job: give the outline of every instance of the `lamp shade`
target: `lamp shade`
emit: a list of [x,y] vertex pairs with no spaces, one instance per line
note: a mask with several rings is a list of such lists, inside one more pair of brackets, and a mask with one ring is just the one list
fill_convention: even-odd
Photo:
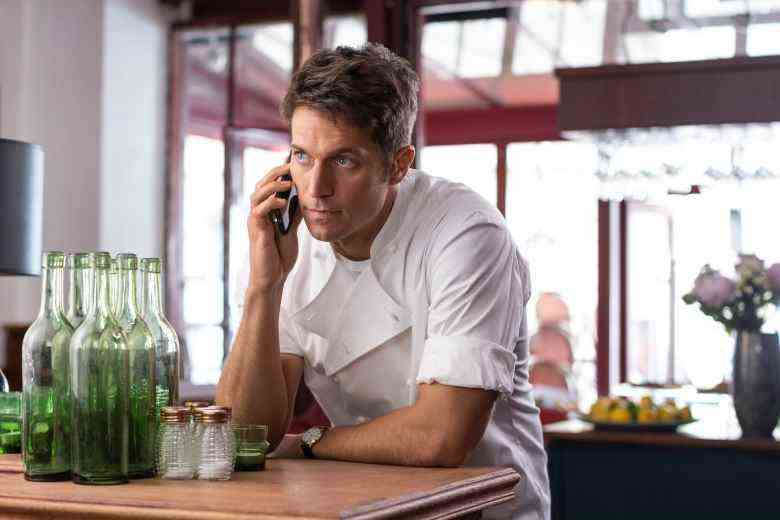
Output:
[[38,275],[40,271],[40,263],[42,244],[43,165],[44,155],[41,146],[12,140],[0,139],[0,275]]

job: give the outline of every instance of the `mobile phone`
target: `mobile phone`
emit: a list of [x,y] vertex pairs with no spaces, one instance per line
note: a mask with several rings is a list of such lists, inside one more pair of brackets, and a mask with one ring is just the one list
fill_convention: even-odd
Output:
[[[280,198],[287,199],[288,203],[283,211],[275,209],[270,212],[269,217],[276,226],[280,234],[284,235],[288,233],[291,227],[298,210],[298,197],[296,188],[294,184],[290,190],[282,192],[277,192],[275,196]],[[278,178],[281,180],[292,181],[291,174],[287,173]],[[291,151],[286,160],[286,164],[291,161]]]

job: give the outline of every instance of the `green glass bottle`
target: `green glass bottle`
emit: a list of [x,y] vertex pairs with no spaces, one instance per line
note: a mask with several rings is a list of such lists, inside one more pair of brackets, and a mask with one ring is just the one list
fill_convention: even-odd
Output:
[[44,253],[42,264],[43,275],[40,313],[24,336],[22,351],[22,453],[26,480],[47,481],[66,480],[71,477],[70,454],[69,345],[73,330],[64,315],[62,297],[65,253],[54,251]]
[[129,451],[128,468],[130,479],[154,477],[157,416],[155,402],[155,343],[148,326],[140,316],[137,303],[137,280],[138,260],[136,254],[124,253],[118,256],[120,273],[120,281],[118,285],[118,294],[117,319],[127,337],[128,343],[130,370]]
[[74,329],[78,328],[85,319],[89,312],[89,307],[92,300],[87,292],[89,284],[85,277],[94,276],[94,270],[90,268],[89,253],[74,253],[67,256],[67,264],[69,271],[69,282],[70,288],[66,318]]
[[114,313],[115,317],[119,317],[117,313],[121,297],[120,293],[121,289],[121,275],[119,263],[119,256],[111,259],[111,266],[109,270],[109,294],[111,311]]
[[128,482],[128,464],[129,354],[126,337],[110,309],[109,284],[110,256],[106,253],[97,253],[89,259],[94,262],[95,274],[93,278],[95,287],[88,289],[94,300],[87,318],[74,333],[70,345],[71,360],[72,434],[72,462],[73,482],[81,484],[120,484]]
[[177,406],[179,399],[179,388],[180,344],[177,334],[165,316],[162,301],[162,283],[161,279],[162,261],[158,258],[146,258],[141,261],[141,269],[143,276],[142,317],[149,327],[155,342],[155,350],[156,354],[155,367],[157,418],[162,408],[168,406]]

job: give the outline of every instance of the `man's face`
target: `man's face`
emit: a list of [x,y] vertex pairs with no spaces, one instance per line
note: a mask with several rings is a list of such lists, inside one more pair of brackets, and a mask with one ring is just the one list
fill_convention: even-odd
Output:
[[370,243],[387,216],[383,214],[391,184],[386,178],[386,169],[380,149],[370,138],[367,132],[340,121],[335,121],[328,115],[306,107],[299,107],[294,111],[291,122],[292,144],[291,173],[299,194],[299,200],[305,222],[312,235],[318,240],[337,243],[351,249],[350,245]]

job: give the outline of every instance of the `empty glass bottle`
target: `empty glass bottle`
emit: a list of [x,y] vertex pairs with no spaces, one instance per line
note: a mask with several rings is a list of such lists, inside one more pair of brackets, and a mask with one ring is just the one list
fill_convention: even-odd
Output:
[[24,336],[22,351],[22,382],[23,386],[22,403],[22,430],[23,460],[26,480],[43,481],[67,480],[70,476],[70,450],[69,345],[73,330],[64,315],[62,296],[65,255],[61,251],[43,253],[41,306],[38,316]]
[[123,253],[118,256],[120,275],[120,282],[118,286],[118,303],[116,314],[120,326],[127,337],[129,356],[129,405],[129,450],[128,469],[130,478],[148,478],[154,475],[156,428],[158,417],[155,398],[155,346],[153,337],[146,323],[140,316],[138,312],[136,284],[138,260],[135,254]]
[[90,257],[95,267],[95,291],[89,290],[95,300],[86,319],[74,333],[70,344],[71,362],[72,428],[72,461],[73,481],[80,484],[119,484],[128,482],[128,462],[129,354],[127,346],[127,338],[111,312],[108,280],[111,258],[107,253],[98,253]]
[[91,301],[90,295],[86,292],[89,285],[88,281],[85,277],[94,276],[94,270],[90,268],[89,253],[76,253],[68,255],[67,260],[69,271],[69,281],[70,288],[68,302],[68,307],[66,317],[68,321],[74,329],[78,328],[88,314]]
[[162,261],[158,258],[144,258],[141,262],[141,270],[143,274],[142,308],[141,315],[149,327],[155,342],[155,363],[156,399],[159,418],[159,410],[166,406],[173,406],[178,403],[179,395],[179,378],[180,348],[178,336],[164,314],[162,302],[162,284],[161,279]]
[[120,292],[121,288],[121,272],[119,264],[119,258],[111,258],[111,265],[109,271],[109,285],[110,307],[116,317],[121,298]]

